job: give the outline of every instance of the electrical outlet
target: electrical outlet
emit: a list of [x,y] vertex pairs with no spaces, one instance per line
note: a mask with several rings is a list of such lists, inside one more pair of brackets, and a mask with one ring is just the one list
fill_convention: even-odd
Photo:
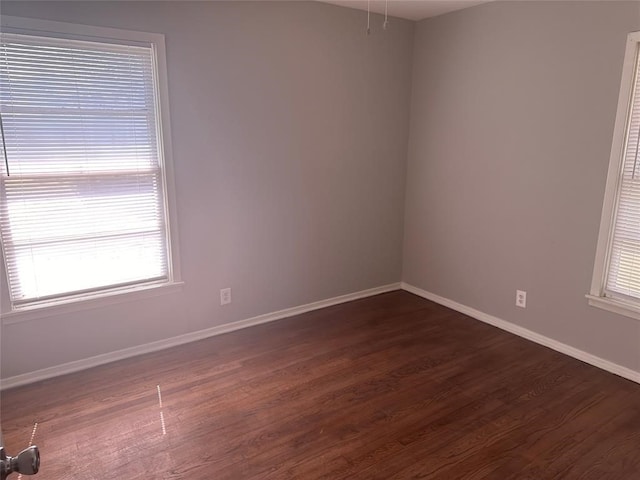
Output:
[[220,290],[220,305],[224,305],[229,304],[232,302],[231,292],[231,288],[225,288]]
[[516,290],[516,306],[523,308],[526,308],[526,295],[527,295],[526,291],[518,290]]

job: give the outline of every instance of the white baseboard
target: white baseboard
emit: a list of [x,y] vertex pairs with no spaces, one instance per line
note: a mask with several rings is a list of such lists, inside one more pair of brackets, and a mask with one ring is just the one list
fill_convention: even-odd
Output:
[[571,346],[483,312],[451,300],[402,282],[400,287],[404,290],[452,309],[488,324],[552,349],[609,372],[640,384],[640,372],[622,366]]
[[170,338],[95,356],[10,377],[0,380],[0,390],[11,388],[87,369],[93,367],[143,354],[157,351],[245,328],[301,314],[315,310],[400,289],[401,283],[395,283],[331,298],[258,316]]

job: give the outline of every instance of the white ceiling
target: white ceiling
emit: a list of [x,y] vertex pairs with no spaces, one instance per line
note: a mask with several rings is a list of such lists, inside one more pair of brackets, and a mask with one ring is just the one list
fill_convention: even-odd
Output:
[[[489,2],[495,0],[388,0],[388,15],[392,17],[397,17],[416,21],[454,11]],[[314,0],[319,2],[367,11],[368,0]],[[369,9],[373,13],[385,14],[385,0],[369,0]],[[230,1],[228,0],[198,0],[201,1]],[[274,0],[252,0],[268,2]],[[188,1],[186,0],[168,0],[171,1]],[[132,0],[116,0],[119,1],[134,1]],[[248,1],[246,0],[230,0],[233,1]],[[295,0],[279,0],[282,1],[297,1]],[[47,1],[56,1],[54,0],[44,0]],[[88,0],[91,1],[100,1],[98,0]]]
[[[493,0],[388,0],[388,12],[389,16],[398,17],[413,20],[418,20],[485,3]],[[316,0],[326,3],[363,10],[367,11],[367,0]],[[370,0],[370,11],[376,13],[384,14],[385,10],[385,0]]]
[[[495,0],[388,0],[386,3],[385,0],[361,0],[314,0],[323,3],[367,11],[369,2],[369,8],[372,13],[385,14],[385,2],[387,5],[388,11],[388,15],[392,17],[397,17],[416,21],[454,11],[493,1]],[[261,1],[268,2],[273,0],[230,0],[239,2],[246,1]],[[212,1],[230,1],[228,0],[196,0],[205,2]],[[276,1],[299,1],[301,0],[274,0]],[[170,1],[189,1],[187,0],[167,0]],[[57,1],[55,0],[38,0],[41,1]],[[119,1],[135,1],[133,0],[116,0]],[[84,0],[87,1],[101,1],[99,0]],[[153,0],[142,0],[145,1],[155,1]]]

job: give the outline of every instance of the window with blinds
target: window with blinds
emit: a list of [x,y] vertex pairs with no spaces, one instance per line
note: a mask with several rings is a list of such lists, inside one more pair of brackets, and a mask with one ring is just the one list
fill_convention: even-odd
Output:
[[634,60],[634,68],[631,98],[627,118],[626,133],[624,141],[622,165],[617,195],[617,206],[613,223],[610,250],[609,268],[606,279],[605,292],[640,298],[640,166],[639,162],[640,130],[640,77],[638,73],[638,62],[639,58],[636,52]]
[[639,52],[640,32],[630,34],[628,38],[611,155],[593,278],[589,300],[592,305],[630,316],[640,318],[640,57]]
[[0,109],[2,132],[2,160],[0,228],[11,301],[14,307],[66,300],[111,290],[134,288],[140,285],[170,281],[169,247],[159,115],[157,104],[155,52],[152,44],[129,45],[3,32],[0,36]]

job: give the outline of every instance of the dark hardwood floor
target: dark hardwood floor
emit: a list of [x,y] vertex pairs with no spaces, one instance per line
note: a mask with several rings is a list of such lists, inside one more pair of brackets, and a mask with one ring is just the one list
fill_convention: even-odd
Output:
[[175,479],[210,480],[281,479],[564,479],[640,479],[640,386],[407,293],[394,292],[325,309],[3,392],[1,416],[7,450],[14,454],[29,443],[32,433],[43,457],[38,480]]

